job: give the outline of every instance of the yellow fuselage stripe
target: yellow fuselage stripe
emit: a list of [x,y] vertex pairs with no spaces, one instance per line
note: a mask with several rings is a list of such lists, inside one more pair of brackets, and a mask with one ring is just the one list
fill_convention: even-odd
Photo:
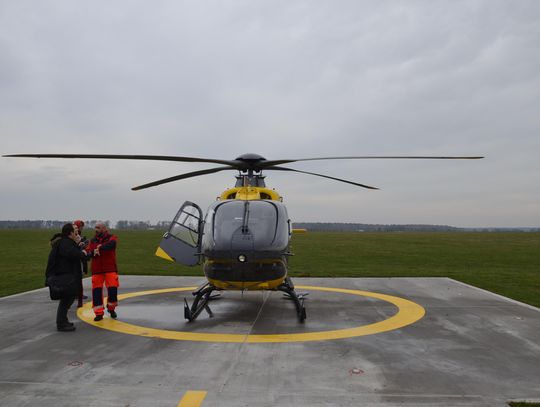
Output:
[[207,277],[208,281],[213,285],[220,289],[233,290],[273,290],[283,283],[285,276],[278,279],[266,281],[225,281],[213,279]]

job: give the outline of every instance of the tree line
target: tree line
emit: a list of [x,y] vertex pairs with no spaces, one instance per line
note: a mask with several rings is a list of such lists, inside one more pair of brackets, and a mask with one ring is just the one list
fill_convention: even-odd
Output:
[[[74,220],[7,220],[5,221],[0,221],[0,229],[61,229],[64,224]],[[159,221],[154,223],[147,221],[120,220],[113,224],[114,223],[108,220],[106,221],[101,221],[107,225],[107,227],[119,230],[150,230],[154,229],[165,230],[169,227],[171,221]],[[85,229],[90,229],[94,228],[98,220],[84,220],[85,224]]]
[[[74,220],[9,220],[5,221],[0,221],[0,229],[61,229],[63,225]],[[167,229],[170,222],[166,221],[160,221],[154,224],[148,221],[135,221],[121,220],[113,224],[111,221],[107,220],[102,222],[106,224],[108,228],[111,228],[125,230],[138,230],[161,229]],[[99,221],[97,220],[84,220],[86,229],[92,229]]]
[[293,228],[304,229],[311,231],[340,232],[540,232],[540,228],[536,227],[481,227],[477,228],[463,227],[457,227],[446,225],[414,224],[375,224],[353,223],[330,223],[308,222],[294,222]]
[[[0,229],[61,229],[63,225],[69,222],[71,222],[74,220],[8,220],[4,221],[0,220]],[[85,228],[93,228],[100,221],[96,220],[85,220]],[[101,221],[104,223],[110,228],[111,222],[109,221]]]
[[[306,229],[310,231],[341,232],[405,232],[409,231],[420,232],[469,232],[473,231],[482,232],[512,231],[527,232],[540,232],[540,228],[532,227],[499,228],[495,227],[473,228],[462,228],[445,225],[405,224],[377,224],[325,222],[294,222],[293,227],[299,229]],[[0,229],[61,229],[62,225],[71,221],[59,220],[8,220],[6,221],[0,221]],[[171,221],[160,221],[153,223],[149,221],[129,220],[119,220],[114,224],[109,220],[103,221],[108,227],[118,230],[168,230]],[[98,221],[96,220],[85,220],[85,228],[93,228]]]

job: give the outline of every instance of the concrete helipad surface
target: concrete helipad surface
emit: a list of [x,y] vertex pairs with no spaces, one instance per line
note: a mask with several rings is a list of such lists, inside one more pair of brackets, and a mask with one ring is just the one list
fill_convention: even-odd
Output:
[[442,278],[336,279],[294,279],[296,286],[311,286],[299,292],[308,292],[306,324],[298,324],[292,303],[281,298],[281,293],[259,292],[246,293],[226,292],[210,305],[215,315],[212,319],[204,312],[195,323],[186,323],[183,318],[183,297],[192,298],[190,292],[179,289],[196,286],[204,280],[197,278],[121,276],[121,294],[134,294],[120,301],[118,322],[108,319],[94,325],[89,307],[79,310],[79,319],[72,310],[69,315],[78,329],[71,333],[56,332],[54,323],[56,303],[49,300],[45,289],[0,299],[0,406],[193,406],[394,406],[505,406],[508,399],[540,399],[540,310],[451,280]]

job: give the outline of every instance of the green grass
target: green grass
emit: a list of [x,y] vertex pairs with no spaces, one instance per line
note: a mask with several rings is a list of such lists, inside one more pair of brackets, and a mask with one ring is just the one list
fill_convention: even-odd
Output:
[[540,407],[540,403],[532,402],[533,403],[525,402],[511,402],[510,401],[509,406],[514,407]]
[[[295,255],[290,261],[290,276],[329,277],[449,277],[540,307],[540,233],[338,233],[309,232],[293,236],[292,251]],[[0,270],[3,282],[0,288],[0,297],[43,286],[45,264],[49,250],[48,241],[53,231],[34,230],[24,231],[15,230],[11,231],[1,230],[0,235]],[[189,268],[173,264],[154,256],[155,249],[161,238],[162,231],[119,231],[118,262],[121,274],[150,275],[202,275],[200,267]]]
[[498,293],[540,307],[540,234],[536,233],[309,233],[293,237],[292,251],[299,254],[291,260],[292,275],[319,277],[325,276],[340,277],[448,277]]

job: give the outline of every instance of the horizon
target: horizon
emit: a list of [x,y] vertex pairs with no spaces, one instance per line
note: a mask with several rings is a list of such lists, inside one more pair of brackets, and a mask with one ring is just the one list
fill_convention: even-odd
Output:
[[[433,227],[459,229],[540,229],[540,226],[460,226],[436,223],[432,224],[414,223],[376,223],[356,222],[338,221],[340,222],[323,221],[292,221],[292,225],[303,224],[313,224],[330,225],[334,224],[339,225],[355,225],[376,226],[393,227],[391,226],[404,227]],[[98,222],[103,222],[113,226],[108,226],[112,229],[116,229],[119,222],[147,223],[149,227],[154,227],[164,222],[168,227],[172,220],[159,220],[154,222],[146,220],[126,219],[115,220],[117,221],[98,219],[83,219],[85,223],[91,225]],[[72,222],[68,220],[52,219],[34,219],[4,220],[0,219],[0,229],[3,229],[3,223],[10,222],[31,222],[54,223],[68,223]]]

